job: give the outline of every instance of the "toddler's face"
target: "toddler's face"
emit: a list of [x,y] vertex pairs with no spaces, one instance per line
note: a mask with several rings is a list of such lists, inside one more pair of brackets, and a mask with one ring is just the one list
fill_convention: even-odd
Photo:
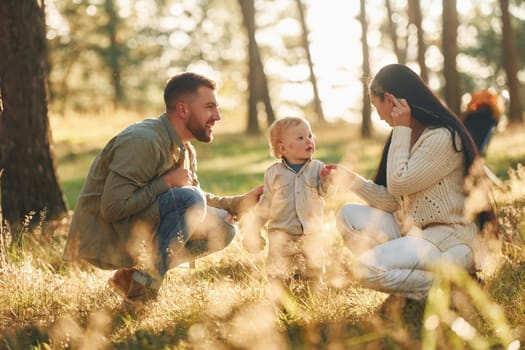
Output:
[[281,152],[289,164],[299,164],[304,163],[311,158],[315,150],[315,143],[313,134],[308,124],[303,123],[296,126],[289,127],[283,134],[283,137],[281,145]]

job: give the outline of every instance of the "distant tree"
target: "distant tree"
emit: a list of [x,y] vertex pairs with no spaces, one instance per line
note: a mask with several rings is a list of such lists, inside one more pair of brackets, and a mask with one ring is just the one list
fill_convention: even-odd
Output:
[[306,55],[313,92],[314,102],[314,109],[317,115],[318,121],[322,123],[326,123],[318,90],[317,83],[316,75],[315,75],[313,62],[310,50],[309,35],[309,30],[306,21],[305,9],[303,4],[301,0],[295,0],[298,10],[299,14],[299,18],[302,30],[302,45],[305,51]]
[[360,0],[360,11],[359,18],[362,30],[361,37],[362,55],[363,59],[362,64],[362,75],[363,99],[362,121],[361,136],[367,138],[371,136],[373,129],[371,118],[371,110],[370,99],[368,89],[368,82],[370,75],[369,50],[367,37],[368,31],[368,26],[365,0]]
[[[407,41],[408,37],[406,35],[402,38],[399,37],[397,26],[397,22],[394,18],[394,12],[392,8],[391,0],[385,0],[385,6],[387,11],[388,31],[390,38],[392,42],[393,49],[397,59],[398,63],[405,64],[407,60]],[[403,38],[404,45],[400,45],[402,41]]]
[[267,81],[255,35],[256,30],[255,21],[255,11],[254,0],[239,0],[239,2],[243,16],[243,21],[248,37],[248,120],[246,133],[251,134],[256,134],[260,133],[258,121],[258,110],[257,105],[260,100],[264,103],[268,123],[272,123],[275,118],[269,95]]
[[0,4],[0,89],[3,101],[3,110],[0,121],[0,168],[4,168],[2,179],[2,204],[4,218],[12,224],[18,224],[31,212],[37,213],[37,219],[40,212],[45,211],[48,219],[56,219],[66,213],[66,205],[56,176],[54,160],[51,150],[51,140],[47,112],[46,89],[46,69],[45,65],[46,49],[44,10],[37,0],[2,0]]
[[456,5],[456,0],[443,0],[442,4],[443,8],[442,15],[442,48],[444,63],[444,77],[445,81],[444,86],[444,94],[445,100],[450,109],[459,115],[461,107],[461,99],[460,82],[456,60],[458,53],[457,37],[458,23],[458,17]]
[[513,31],[511,23],[511,17],[509,11],[509,0],[500,0],[502,29],[502,36],[503,66],[506,74],[509,93],[509,106],[508,117],[511,124],[523,125],[523,112],[520,97],[520,83],[518,77],[517,58],[517,54],[513,45]]
[[428,82],[428,70],[425,58],[426,46],[424,38],[424,33],[422,25],[422,17],[420,4],[420,0],[408,0],[409,23],[414,25],[416,29],[417,41],[417,59],[420,69],[420,75],[422,79],[426,82]]
[[[62,113],[72,110],[83,112],[95,113],[112,105],[136,110],[145,109],[152,106],[162,106],[160,97],[157,105],[154,97],[161,96],[163,83],[167,80],[167,66],[171,69],[184,68],[187,63],[200,56],[200,46],[198,54],[184,48],[169,50],[169,36],[179,34],[179,28],[164,27],[170,18],[170,24],[188,23],[187,19],[176,21],[161,1],[150,3],[147,11],[135,1],[130,1],[127,9],[124,2],[115,0],[53,0],[56,20],[48,25],[48,41],[51,61],[50,82],[51,92],[50,109]],[[184,55],[192,57],[186,61],[179,57]]]
[[118,32],[121,20],[117,12],[116,4],[114,0],[105,0],[103,7],[107,16],[107,22],[102,28],[103,32],[105,32],[107,36],[109,44],[102,50],[102,54],[109,67],[110,78],[109,79],[113,88],[113,98],[114,106],[117,107],[124,102],[124,90],[121,81],[121,76],[122,72],[121,61],[126,57],[125,49],[125,45],[122,44],[118,34]]

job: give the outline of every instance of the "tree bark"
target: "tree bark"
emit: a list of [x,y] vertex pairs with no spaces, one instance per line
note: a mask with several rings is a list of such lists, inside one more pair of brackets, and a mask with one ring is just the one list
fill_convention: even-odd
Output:
[[1,0],[0,5],[0,87],[4,108],[0,121],[0,168],[5,168],[2,180],[2,203],[4,219],[16,225],[32,212],[37,214],[32,223],[38,219],[38,213],[45,211],[47,219],[57,219],[66,213],[66,205],[56,176],[54,160],[51,150],[51,140],[47,110],[46,73],[45,63],[46,51],[45,28],[43,12],[36,0]]
[[246,132],[248,134],[259,134],[260,130],[258,120],[258,110],[257,105],[259,101],[263,102],[265,108],[268,124],[271,124],[275,119],[275,115],[271,103],[266,76],[264,72],[264,68],[255,36],[256,27],[255,24],[255,11],[254,0],[239,0],[240,5],[243,17],[243,22],[247,32],[248,40],[248,52],[249,56],[248,71],[248,122]]
[[425,55],[426,49],[426,45],[424,39],[424,32],[422,26],[422,17],[420,4],[420,0],[409,0],[409,22],[413,24],[416,28],[417,36],[417,59],[420,69],[420,75],[423,80],[428,83],[428,69],[426,65]]
[[104,4],[104,8],[107,14],[108,21],[104,28],[109,40],[110,45],[107,49],[105,57],[110,69],[110,78],[113,89],[114,97],[114,107],[118,107],[124,100],[124,90],[121,83],[121,70],[120,61],[122,50],[122,48],[119,42],[118,35],[119,17],[115,7],[115,0],[106,0]]
[[502,62],[507,78],[507,84],[509,91],[509,110],[508,117],[510,125],[523,125],[523,112],[520,97],[520,83],[518,78],[517,55],[513,43],[513,32],[509,10],[509,0],[500,0],[502,29],[502,40],[503,62]]
[[309,31],[306,22],[305,10],[301,0],[296,0],[296,4],[298,9],[300,21],[302,29],[302,45],[305,51],[309,69],[310,79],[313,91],[314,102],[314,109],[317,115],[318,122],[324,123],[326,122],[323,111],[321,101],[319,95],[316,76],[315,75],[314,68],[309,45]]
[[271,105],[271,100],[269,92],[268,83],[260,55],[260,51],[256,45],[257,72],[260,77],[258,79],[259,84],[257,90],[259,94],[262,95],[258,97],[262,100],[266,113],[267,125],[271,125],[276,119],[272,104]]
[[397,27],[393,19],[393,12],[390,0],[385,0],[385,5],[387,10],[387,14],[389,27],[389,32],[393,47],[398,63],[402,64],[406,64],[407,53],[406,46],[403,49],[399,47],[399,42],[400,42],[397,31]]
[[458,115],[460,115],[461,104],[460,95],[461,97],[459,76],[457,70],[456,58],[458,53],[457,40],[458,18],[456,6],[456,0],[443,0],[443,11],[442,15],[443,21],[443,26],[442,47],[444,59],[444,71],[445,83],[444,94],[445,100],[451,110]]
[[362,30],[362,38],[361,38],[363,62],[362,63],[363,74],[362,76],[363,98],[362,120],[361,137],[367,138],[371,136],[373,128],[371,120],[371,110],[368,83],[370,75],[369,52],[367,37],[368,25],[367,20],[365,0],[360,0],[360,13],[359,18]]
[[260,132],[258,120],[257,104],[258,100],[257,95],[257,81],[256,52],[255,29],[255,10],[253,0],[239,0],[239,2],[243,16],[243,22],[247,32],[248,42],[248,78],[247,76],[248,84],[248,120],[246,133],[251,134],[257,134]]

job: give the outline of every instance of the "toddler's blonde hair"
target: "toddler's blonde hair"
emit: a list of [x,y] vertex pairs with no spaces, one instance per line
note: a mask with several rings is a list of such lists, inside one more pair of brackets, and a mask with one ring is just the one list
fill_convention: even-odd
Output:
[[279,147],[282,142],[284,132],[290,127],[297,126],[303,124],[308,125],[311,129],[309,121],[302,117],[283,117],[285,118],[278,119],[273,122],[268,129],[268,138],[270,149],[270,154],[276,158],[283,158]]

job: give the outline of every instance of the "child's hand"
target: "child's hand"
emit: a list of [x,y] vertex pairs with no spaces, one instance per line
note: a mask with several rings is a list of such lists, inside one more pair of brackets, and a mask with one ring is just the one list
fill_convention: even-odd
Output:
[[252,254],[258,253],[263,250],[266,244],[265,240],[260,233],[259,234],[248,236],[250,237],[245,237],[242,241],[243,246],[245,250]]
[[326,179],[333,175],[338,167],[338,164],[327,164],[321,169],[320,174],[321,178]]

